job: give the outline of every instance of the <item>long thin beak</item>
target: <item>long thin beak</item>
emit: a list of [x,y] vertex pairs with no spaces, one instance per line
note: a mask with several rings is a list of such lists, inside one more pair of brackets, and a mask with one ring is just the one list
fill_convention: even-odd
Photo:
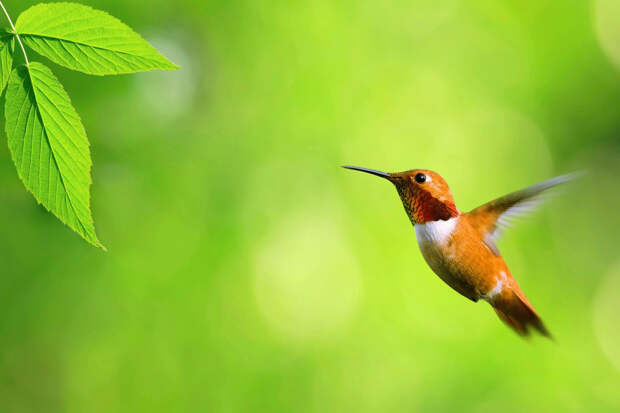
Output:
[[346,165],[342,167],[344,168],[359,171],[375,175],[383,178],[390,179],[390,174],[385,172],[380,171],[361,167],[351,166],[346,166]]

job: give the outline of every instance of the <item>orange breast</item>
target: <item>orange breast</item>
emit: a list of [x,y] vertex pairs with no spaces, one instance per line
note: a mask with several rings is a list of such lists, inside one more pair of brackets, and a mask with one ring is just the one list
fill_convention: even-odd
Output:
[[455,290],[464,296],[474,301],[484,298],[489,298],[489,294],[501,294],[505,286],[513,286],[514,280],[505,262],[501,256],[496,255],[484,244],[482,235],[477,229],[476,224],[468,214],[460,214],[451,232],[445,238],[431,239],[422,239],[418,236],[420,248],[424,257],[431,268],[438,276]]

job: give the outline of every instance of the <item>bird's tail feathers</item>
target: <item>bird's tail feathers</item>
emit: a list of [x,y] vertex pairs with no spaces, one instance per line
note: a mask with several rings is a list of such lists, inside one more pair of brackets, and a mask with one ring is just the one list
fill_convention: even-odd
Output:
[[546,337],[553,338],[533,307],[520,291],[516,292],[511,290],[490,302],[500,319],[504,322],[521,336],[528,336],[532,327]]

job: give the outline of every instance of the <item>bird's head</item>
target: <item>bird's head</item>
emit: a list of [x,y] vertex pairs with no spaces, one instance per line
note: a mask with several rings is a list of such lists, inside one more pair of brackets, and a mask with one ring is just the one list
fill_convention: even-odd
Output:
[[450,189],[444,179],[438,174],[432,171],[424,169],[416,169],[398,173],[390,173],[364,168],[352,166],[344,166],[344,168],[360,171],[379,176],[392,182],[396,187],[408,216],[414,225],[432,221],[445,220],[458,216],[459,212],[455,205]]

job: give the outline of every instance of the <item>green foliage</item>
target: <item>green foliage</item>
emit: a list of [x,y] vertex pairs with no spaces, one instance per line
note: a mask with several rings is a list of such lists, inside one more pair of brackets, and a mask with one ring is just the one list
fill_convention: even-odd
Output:
[[159,69],[169,70],[178,68],[166,59],[129,27],[107,13],[83,5],[68,3],[37,4],[23,12],[16,21],[16,29],[24,43],[40,54],[62,66],[89,74],[99,75],[131,73]]
[[9,147],[19,176],[26,187],[43,206],[94,246],[104,248],[96,236],[90,208],[91,160],[88,141],[83,125],[65,90],[49,68],[38,62],[29,62],[25,49],[21,46],[26,64],[12,70],[15,41],[20,41],[54,62],[70,69],[97,75],[132,73],[157,69],[169,70],[177,68],[131,29],[120,21],[104,12],[83,5],[68,3],[50,3],[33,6],[19,16],[15,26],[6,14],[13,31],[3,30],[0,34],[0,78],[2,91],[8,82],[5,105],[6,129]]
[[13,62],[14,40],[13,35],[9,32],[1,28],[0,35],[0,92],[1,94],[8,81],[11,71]]
[[7,89],[5,110],[7,138],[10,150],[19,175],[28,190],[32,192],[37,200],[75,231],[95,246],[102,246],[96,237],[90,210],[89,187],[91,183],[90,174],[91,161],[88,142],[84,128],[78,115],[72,106],[68,95],[50,69],[40,63],[32,62],[28,68],[21,66],[13,70]]

